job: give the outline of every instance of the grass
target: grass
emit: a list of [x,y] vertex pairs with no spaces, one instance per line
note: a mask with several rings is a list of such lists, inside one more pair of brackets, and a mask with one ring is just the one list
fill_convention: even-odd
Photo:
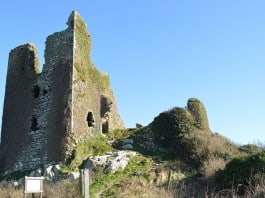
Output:
[[70,163],[69,164],[69,168],[72,170],[77,170],[80,168],[80,164],[82,167],[83,160],[84,160],[91,156],[101,155],[104,154],[109,151],[113,151],[114,150],[111,146],[111,145],[107,143],[107,138],[103,136],[99,135],[95,135],[97,136],[91,137],[86,139],[77,146],[73,152],[73,155]]
[[118,141],[122,139],[130,137],[130,135],[131,135],[137,132],[137,129],[132,130],[126,129],[118,129],[111,131],[107,134],[107,138],[111,141]]
[[96,197],[97,194],[104,191],[115,184],[120,183],[125,179],[134,175],[138,172],[144,172],[148,171],[151,167],[153,163],[151,159],[144,157],[140,155],[136,155],[133,159],[127,166],[124,170],[121,170],[113,174],[103,174],[98,177],[99,178],[94,178],[91,185],[90,190],[91,197]]
[[[79,197],[79,186],[78,181],[61,180],[55,183],[52,183],[44,182],[44,189],[43,198],[55,198],[53,197],[60,198],[70,198]],[[0,197],[3,198],[19,198],[23,197],[23,188],[15,188],[11,185],[9,185],[4,187],[0,188]],[[35,193],[35,198],[40,197],[40,193]],[[28,197],[31,197],[30,194],[28,194]]]

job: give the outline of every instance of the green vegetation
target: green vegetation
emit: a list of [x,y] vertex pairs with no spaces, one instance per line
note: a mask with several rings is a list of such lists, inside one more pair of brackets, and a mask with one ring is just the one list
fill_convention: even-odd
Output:
[[265,151],[264,151],[260,153],[247,156],[236,158],[230,161],[226,166],[224,170],[220,171],[217,175],[217,181],[222,185],[226,187],[230,187],[237,186],[240,184],[243,185],[247,185],[251,184],[254,185],[259,183],[261,178],[262,179],[263,179],[263,175],[265,172]]
[[107,138],[111,141],[118,141],[122,139],[127,138],[131,135],[135,133],[137,130],[138,129],[133,130],[125,129],[116,129],[112,131],[111,131],[107,134]]
[[98,87],[97,88],[103,92],[108,88],[110,84],[110,80],[108,76],[105,74],[101,74],[95,67],[91,62],[90,56],[91,48],[91,40],[90,36],[87,31],[87,27],[82,19],[79,15],[77,15],[75,21],[75,32],[76,45],[78,45],[79,46],[75,48],[75,58],[76,62],[75,62],[74,66],[78,72],[81,81],[85,82],[89,85],[95,85],[95,83]]
[[264,148],[254,144],[246,144],[248,145],[243,145],[239,147],[239,150],[248,154],[256,154],[261,152],[265,149]]
[[190,98],[187,103],[188,111],[192,114],[194,119],[194,123],[195,127],[196,127],[201,130],[209,130],[208,120],[206,110],[202,102],[199,100],[195,98]]
[[[133,150],[138,153],[129,163],[124,170],[120,170],[115,173],[106,173],[103,171],[105,167],[101,166],[95,168],[90,173],[90,193],[91,197],[166,197],[242,197],[264,197],[265,191],[265,182],[264,178],[265,166],[265,153],[264,148],[253,144],[244,145],[239,147],[235,145],[225,138],[217,133],[213,133],[209,130],[207,116],[204,106],[198,99],[189,99],[187,109],[176,107],[157,116],[151,124],[142,128],[118,130],[111,131],[103,136],[99,135],[88,137],[77,145],[73,153],[72,159],[66,164],[61,166],[61,175],[68,175],[72,170],[76,171],[83,166],[84,162],[91,156],[102,155],[110,151],[115,151],[121,149],[125,142],[132,142]],[[78,180],[71,186],[68,180],[62,180],[53,185],[45,184],[45,197],[74,197],[78,195]],[[5,193],[16,198],[16,191],[10,194],[10,188],[0,189],[0,196]],[[19,175],[28,174],[26,173],[14,173],[8,177],[12,179],[17,179]],[[68,193],[57,193],[64,191]]]
[[210,164],[208,163],[211,161],[219,162],[224,161],[222,164],[234,157],[239,155],[240,153],[236,146],[231,143],[226,139],[219,135],[211,133],[209,129],[206,111],[202,103],[197,99],[192,98],[188,100],[188,105],[187,109],[176,107],[157,116],[151,124],[151,129],[154,134],[154,138],[155,142],[165,148],[177,157],[188,163],[191,167],[196,168],[203,169],[204,166],[209,168]]
[[148,158],[144,157],[140,155],[136,155],[133,159],[127,166],[124,170],[119,171],[113,174],[103,174],[99,175],[97,178],[92,178],[93,181],[90,190],[91,197],[96,197],[96,195],[100,192],[102,192],[109,188],[113,185],[115,184],[122,183],[125,178],[134,176],[137,172],[144,172],[150,169],[152,165],[153,161]]
[[107,142],[107,138],[106,138],[103,136],[98,135],[96,136],[87,138],[77,146],[73,152],[73,155],[70,163],[69,166],[71,170],[77,170],[82,164],[84,159],[85,160],[91,156],[100,155],[104,154],[109,151],[113,151],[113,149]]

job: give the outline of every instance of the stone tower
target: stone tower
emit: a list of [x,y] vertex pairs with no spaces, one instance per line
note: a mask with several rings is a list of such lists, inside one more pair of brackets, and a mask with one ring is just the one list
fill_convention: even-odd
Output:
[[71,154],[74,148],[79,141],[88,136],[98,133],[105,133],[116,128],[124,128],[123,123],[118,113],[114,95],[111,89],[109,77],[105,74],[99,72],[91,62],[90,56],[91,44],[91,39],[85,23],[78,13],[73,11],[70,16],[67,23],[68,27],[63,31],[52,34],[46,39],[45,62],[42,72],[39,71],[39,64],[36,47],[31,44],[27,44],[17,47],[10,52],[9,57],[2,124],[1,142],[0,149],[0,173],[3,174],[14,171],[34,169],[40,165],[53,161],[57,162],[66,160]]

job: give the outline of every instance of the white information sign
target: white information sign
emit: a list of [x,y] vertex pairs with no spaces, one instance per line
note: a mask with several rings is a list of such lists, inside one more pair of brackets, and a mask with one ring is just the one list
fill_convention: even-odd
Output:
[[43,191],[43,183],[44,177],[27,177],[26,175],[25,180],[25,187],[24,194],[31,193],[41,193],[42,195]]

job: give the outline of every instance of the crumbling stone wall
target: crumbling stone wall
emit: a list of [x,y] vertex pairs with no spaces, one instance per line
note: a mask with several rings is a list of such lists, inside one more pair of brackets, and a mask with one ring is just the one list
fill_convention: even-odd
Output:
[[[4,106],[2,122],[1,145],[1,157],[0,166],[1,170],[16,169],[23,168],[23,164],[27,164],[30,168],[35,159],[32,155],[36,154],[40,155],[42,149],[39,143],[42,138],[38,130],[31,130],[32,123],[34,126],[34,119],[33,114],[35,89],[32,89],[37,79],[39,67],[38,62],[37,51],[33,44],[25,44],[14,49],[10,52],[8,66]],[[31,149],[31,153],[27,153],[30,144],[36,145]]]
[[[114,95],[110,87],[110,80],[107,74],[99,72],[92,63],[90,58],[91,46],[91,38],[87,30],[86,25],[78,13],[73,13],[71,18],[74,22],[67,22],[74,25],[73,26],[75,30],[74,42],[75,44],[74,51],[73,84],[73,121],[74,119],[73,128],[77,141],[81,139],[85,136],[98,131],[107,132],[116,128],[123,128],[123,123],[118,113]],[[85,119],[89,113],[92,113],[95,120],[93,127],[89,127]]]
[[67,159],[78,142],[88,136],[98,133],[107,132],[115,128],[123,128],[123,123],[118,113],[114,95],[110,87],[109,77],[105,74],[101,73],[95,68],[90,59],[91,39],[85,23],[78,13],[72,12],[67,22],[68,26],[66,30],[52,34],[46,39],[45,62],[42,72],[40,74],[36,47],[31,44],[22,45],[10,51],[7,77],[5,98],[3,115],[0,151],[0,174],[20,170],[34,169],[40,165],[53,161],[59,162]]

